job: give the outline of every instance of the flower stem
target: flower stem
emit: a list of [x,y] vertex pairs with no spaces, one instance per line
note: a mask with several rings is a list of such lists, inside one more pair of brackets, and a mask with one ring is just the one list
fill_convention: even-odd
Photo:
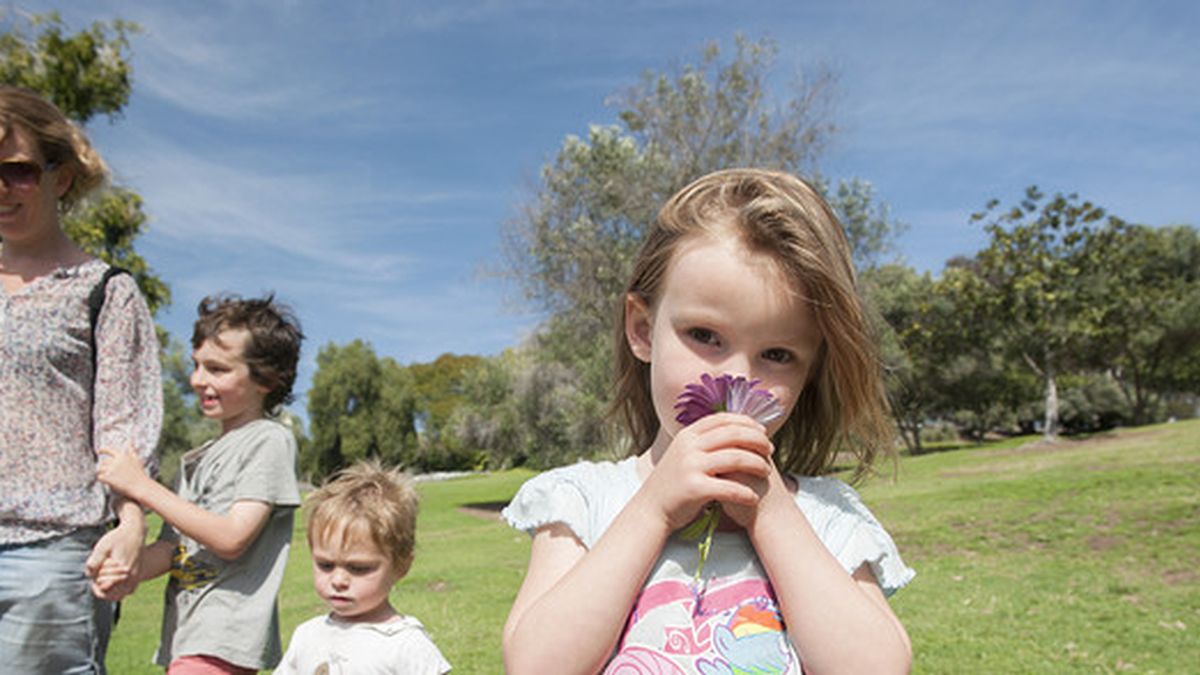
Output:
[[707,505],[702,513],[696,520],[680,531],[679,536],[686,540],[700,539],[698,546],[699,562],[694,577],[694,583],[698,583],[709,554],[716,526],[720,521],[722,512],[718,503],[712,502]]

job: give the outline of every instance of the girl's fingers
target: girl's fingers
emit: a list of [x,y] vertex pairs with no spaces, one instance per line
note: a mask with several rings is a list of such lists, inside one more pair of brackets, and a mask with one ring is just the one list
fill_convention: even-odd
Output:
[[709,453],[725,449],[741,449],[768,458],[773,454],[774,448],[770,440],[761,430],[742,425],[722,425],[700,433],[695,438],[694,442],[700,449]]
[[742,414],[723,412],[706,416],[686,427],[685,431],[690,430],[702,433],[718,427],[732,425],[755,429],[765,434],[765,427],[752,418]]
[[705,473],[711,476],[716,476],[735,473],[741,473],[759,477],[765,477],[769,475],[772,467],[769,460],[759,454],[738,449],[723,449],[708,453],[705,457],[706,469]]
[[685,478],[677,485],[695,501],[702,503],[713,501],[730,502],[750,506],[757,502],[759,494],[749,483],[767,477],[772,469],[769,461],[756,454],[740,450],[721,450],[705,456],[705,469],[701,474]]
[[756,504],[759,498],[758,493],[746,484],[732,479],[717,477],[713,479],[712,493],[709,500],[724,503],[729,503],[747,506],[752,506]]

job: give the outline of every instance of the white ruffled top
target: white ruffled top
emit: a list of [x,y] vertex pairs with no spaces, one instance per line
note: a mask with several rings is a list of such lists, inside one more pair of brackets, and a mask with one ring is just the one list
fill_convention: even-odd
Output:
[[[586,547],[591,548],[641,486],[634,456],[618,462],[582,462],[548,471],[527,481],[501,514],[509,524],[532,535],[540,527],[553,523],[564,523]],[[889,596],[912,580],[916,573],[904,563],[891,537],[865,505],[856,491],[844,482],[831,477],[792,476],[798,485],[794,500],[820,539],[849,574],[868,562],[885,595]],[[720,564],[722,548],[754,555],[744,532],[719,532],[715,533],[709,565]],[[694,541],[688,548],[694,551]]]

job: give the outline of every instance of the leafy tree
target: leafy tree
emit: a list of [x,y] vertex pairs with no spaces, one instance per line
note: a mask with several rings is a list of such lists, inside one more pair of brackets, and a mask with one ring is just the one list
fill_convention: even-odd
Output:
[[416,399],[411,373],[390,358],[378,358],[370,344],[357,340],[341,347],[330,342],[317,355],[317,369],[308,393],[308,405],[311,439],[301,459],[302,471],[317,479],[327,476],[344,467],[366,458],[377,458],[387,464],[419,467],[417,462]]
[[885,365],[885,382],[893,418],[900,436],[911,454],[922,453],[921,429],[936,412],[938,390],[933,379],[937,358],[931,340],[937,334],[931,317],[937,313],[932,303],[938,299],[934,292],[934,281],[929,274],[919,275],[911,268],[899,264],[879,267],[870,267],[860,276],[864,293],[875,311],[870,314],[882,320],[875,331],[880,336],[882,357]]
[[[0,81],[40,92],[47,96],[69,117],[83,124],[99,113],[116,118],[128,101],[132,89],[130,64],[128,60],[129,36],[140,29],[136,24],[118,19],[110,23],[96,22],[89,28],[70,35],[57,12],[20,18],[10,9],[0,19],[4,31],[0,36]],[[25,27],[37,32],[33,37],[26,36]]]
[[[464,401],[456,409],[450,426],[463,447],[476,449],[479,453],[476,463],[493,468],[527,465],[539,468],[549,468],[585,454],[593,454],[603,446],[602,404],[580,393],[578,380],[565,365],[541,360],[532,348],[526,347],[507,350],[499,356],[484,360],[465,374],[463,381]],[[580,453],[580,447],[589,449],[586,453]]]
[[852,250],[855,266],[861,272],[877,266],[884,262],[885,256],[897,254],[896,238],[908,230],[907,224],[892,219],[887,204],[877,198],[874,186],[868,181],[857,178],[839,180],[836,189],[832,189],[826,180],[820,178],[816,184],[837,215],[844,228]]
[[989,430],[1011,426],[1016,418],[1013,412],[1028,394],[1028,378],[1015,371],[1004,357],[994,329],[956,294],[958,277],[971,273],[951,265],[938,280],[904,266],[892,264],[866,270],[862,279],[867,294],[887,325],[882,332],[887,391],[898,430],[910,453],[922,453],[923,429],[932,420],[950,420],[963,437],[979,440]]
[[374,415],[373,429],[382,460],[390,464],[409,466],[415,468],[425,468],[418,454],[419,441],[416,420],[419,413],[419,400],[412,374],[393,359],[385,357],[379,360],[380,374],[379,400]]
[[378,456],[381,452],[374,433],[374,412],[380,397],[382,369],[372,347],[360,339],[342,347],[329,343],[317,355],[317,368],[308,395],[308,409],[313,438],[310,457],[303,466],[317,477],[326,476],[360,459]]
[[938,415],[953,423],[961,436],[979,442],[988,431],[1010,431],[1020,424],[1019,411],[1040,398],[1039,381],[1022,360],[1013,358],[1006,328],[991,307],[978,301],[978,280],[979,268],[976,260],[958,258],[949,260],[933,291],[939,299],[940,312],[931,334],[933,341],[931,352],[937,374],[934,385],[938,392]]
[[657,159],[666,173],[658,178],[667,195],[700,175],[717,169],[738,166],[768,167],[797,172],[813,168],[835,126],[827,120],[835,79],[829,70],[818,68],[794,88],[793,95],[777,107],[768,99],[766,82],[777,52],[774,42],[766,39],[754,42],[740,35],[735,37],[736,55],[727,63],[721,62],[719,46],[713,41],[702,49],[699,62],[682,66],[668,73],[644,72],[640,83],[615,96],[615,101],[622,109],[619,118],[646,154]]
[[1136,424],[1151,422],[1162,395],[1200,390],[1200,256],[1200,236],[1195,228],[1187,226],[1157,228],[1118,222],[1097,232],[1088,242],[1085,290],[1093,326],[1087,357],[1091,366],[1114,377]]
[[423,435],[432,439],[438,439],[454,411],[464,400],[463,380],[465,373],[477,367],[484,359],[474,355],[458,355],[446,353],[431,362],[410,364],[407,368],[416,398],[418,424]]
[[1080,433],[1104,431],[1132,421],[1132,410],[1117,381],[1110,373],[1083,372],[1064,378],[1061,411],[1061,420],[1064,430],[1070,433]]
[[520,283],[526,298],[557,318],[548,327],[557,350],[575,346],[574,353],[562,354],[570,364],[597,352],[597,336],[607,336],[616,303],[644,232],[667,197],[699,175],[718,169],[747,164],[796,171],[812,167],[834,126],[825,120],[835,78],[824,69],[794,87],[794,95],[779,107],[767,100],[765,83],[777,49],[769,40],[754,42],[738,36],[734,58],[724,61],[716,43],[704,47],[698,63],[685,65],[666,73],[645,72],[640,82],[610,100],[621,109],[619,126],[592,126],[585,138],[567,136],[554,161],[543,169],[539,190],[504,231],[505,270]]
[[984,212],[972,215],[972,221],[985,221],[984,228],[991,238],[990,245],[975,256],[975,276],[963,278],[959,291],[993,320],[988,323],[1002,329],[1008,346],[1042,379],[1044,390],[1044,435],[1049,440],[1057,437],[1059,422],[1057,377],[1089,329],[1086,300],[1080,281],[1086,265],[1084,258],[1085,245],[1094,227],[1106,217],[1103,209],[1087,201],[1080,202],[1078,196],[1057,194],[1047,201],[1037,187],[1029,187],[1020,203],[1006,211],[997,211],[998,201],[992,199]]
[[[114,121],[128,101],[131,91],[131,67],[128,56],[130,36],[138,30],[136,24],[120,20],[94,23],[86,29],[71,34],[57,13],[23,17],[11,10],[0,16],[0,82],[23,87],[39,92],[53,102],[70,118],[82,125],[98,115],[105,115]],[[84,249],[112,264],[123,266],[132,271],[153,311],[169,302],[169,289],[134,249],[133,240],[142,232],[146,220],[140,197],[127,189],[117,188],[94,196],[64,219],[63,229]]]
[[517,362],[521,357],[515,349],[508,349],[498,356],[481,360],[475,367],[465,372],[462,383],[465,400],[455,408],[448,426],[462,447],[472,448],[478,453],[480,462],[491,468],[502,468],[527,464],[531,451],[516,399],[514,383],[520,369]]
[[131,272],[144,296],[151,311],[156,312],[158,308],[170,303],[170,289],[151,269],[143,257],[134,250],[134,239],[144,231],[147,218],[142,209],[143,202],[140,196],[125,188],[115,187],[96,197],[91,198],[68,213],[63,220],[64,231],[84,249],[109,263],[123,268]]

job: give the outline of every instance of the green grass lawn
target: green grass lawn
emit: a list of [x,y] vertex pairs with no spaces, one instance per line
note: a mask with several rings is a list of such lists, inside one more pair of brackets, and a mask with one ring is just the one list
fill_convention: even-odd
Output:
[[[892,599],[913,640],[917,673],[1004,672],[1196,672],[1200,661],[1200,567],[1200,420],[1129,430],[1046,446],[1023,439],[902,459],[895,479],[877,478],[860,487],[865,499],[892,534],[918,578]],[[418,616],[459,673],[501,673],[500,630],[523,573],[528,551],[528,537],[498,522],[461,512],[459,505],[505,502],[531,473],[518,471],[419,485],[423,497],[416,564],[392,594],[398,610]],[[108,656],[114,674],[158,671],[148,664],[157,641],[162,582],[143,585],[126,603]],[[296,625],[323,610],[312,589],[303,532],[299,522],[280,602],[285,643]]]

